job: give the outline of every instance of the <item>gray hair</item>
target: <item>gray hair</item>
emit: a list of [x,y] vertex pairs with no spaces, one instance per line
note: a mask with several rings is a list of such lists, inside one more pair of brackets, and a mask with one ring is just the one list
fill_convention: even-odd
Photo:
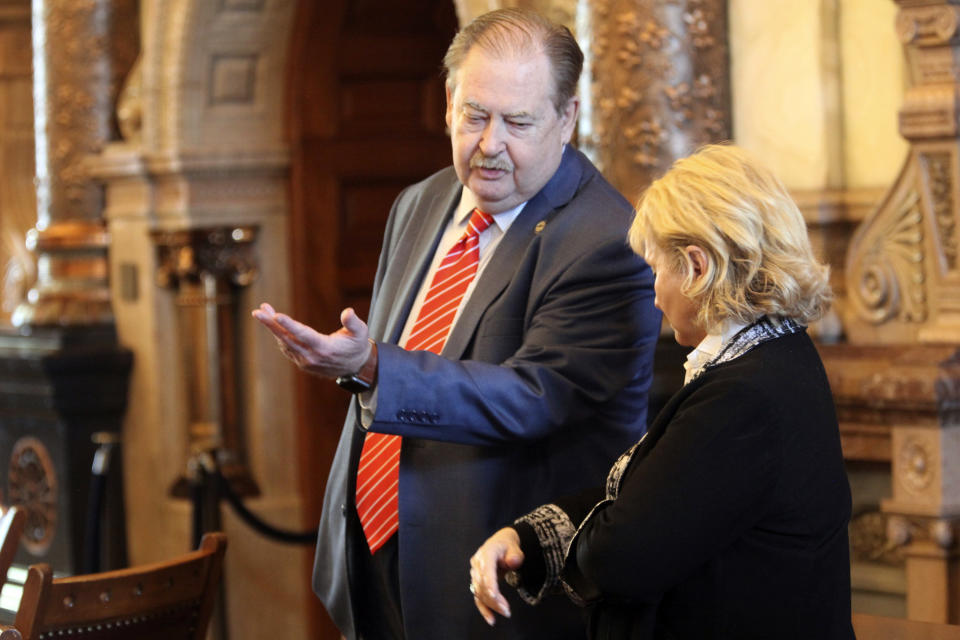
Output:
[[457,73],[470,50],[476,45],[489,52],[501,55],[530,50],[539,50],[545,53],[552,66],[554,85],[553,101],[557,112],[561,113],[569,101],[574,96],[583,64],[583,53],[569,29],[553,22],[534,11],[517,8],[508,8],[488,12],[478,17],[457,33],[449,47],[443,61],[449,87],[456,87]]

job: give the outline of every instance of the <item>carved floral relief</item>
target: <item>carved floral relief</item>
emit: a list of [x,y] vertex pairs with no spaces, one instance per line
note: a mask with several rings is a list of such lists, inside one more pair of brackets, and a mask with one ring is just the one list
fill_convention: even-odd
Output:
[[650,0],[599,0],[589,3],[588,30],[577,34],[588,58],[585,73],[590,92],[581,91],[582,100],[591,102],[586,110],[590,117],[581,119],[580,144],[594,158],[614,184],[630,198],[677,159],[706,143],[730,138],[729,75],[726,36],[726,3],[713,0],[672,0],[663,3]]

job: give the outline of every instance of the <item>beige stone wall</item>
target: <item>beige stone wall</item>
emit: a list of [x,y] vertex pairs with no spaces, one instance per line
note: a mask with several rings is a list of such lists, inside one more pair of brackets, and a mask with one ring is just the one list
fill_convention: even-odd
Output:
[[894,29],[896,5],[890,0],[731,0],[729,5],[734,125],[734,139],[770,164],[793,191],[880,188],[892,183],[905,157],[906,144],[897,132],[896,116],[903,99],[905,62]]
[[[255,247],[259,276],[241,292],[239,325],[249,468],[262,493],[245,504],[268,522],[289,529],[306,529],[295,459],[296,443],[293,370],[277,351],[272,339],[245,312],[267,298],[282,308],[289,306],[288,214],[289,160],[283,133],[286,62],[296,0],[142,0],[141,5],[142,58],[121,110],[129,118],[126,142],[110,145],[91,166],[107,186],[106,218],[112,238],[110,257],[112,283],[134,280],[134,288],[111,288],[120,343],[135,352],[123,446],[130,557],[133,563],[153,562],[185,551],[190,545],[190,503],[170,496],[171,485],[184,474],[189,456],[187,378],[182,346],[189,339],[178,326],[174,293],[156,283],[157,257],[150,231],[247,224],[260,228]],[[237,640],[273,637],[295,640],[308,637],[307,610],[313,600],[306,573],[313,549],[268,541],[244,524],[223,504],[223,527],[229,536],[225,573],[230,638]]]
[[843,73],[844,118],[846,183],[849,188],[861,188],[892,184],[906,157],[907,143],[898,133],[897,114],[903,102],[906,83],[905,57],[894,27],[897,8],[892,0],[844,0],[842,7],[840,36]]

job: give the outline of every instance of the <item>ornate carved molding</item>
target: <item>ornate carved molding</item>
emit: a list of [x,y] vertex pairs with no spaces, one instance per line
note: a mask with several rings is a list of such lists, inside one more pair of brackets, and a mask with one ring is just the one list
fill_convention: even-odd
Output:
[[855,234],[847,255],[846,280],[850,302],[844,317],[850,341],[859,343],[960,342],[960,275],[957,268],[958,254],[957,219],[960,214],[960,192],[957,153],[960,134],[958,127],[960,64],[960,6],[941,0],[899,0],[897,31],[910,59],[915,85],[908,89],[900,115],[900,132],[912,145],[903,169],[879,207],[865,220]]
[[860,251],[859,259],[848,267],[848,290],[850,299],[860,318],[875,326],[894,319],[909,323],[923,322],[927,317],[925,283],[923,268],[924,254],[923,216],[919,196],[915,190],[909,189],[903,193],[896,205],[888,208],[889,215],[874,220],[862,238],[855,238],[853,246]]

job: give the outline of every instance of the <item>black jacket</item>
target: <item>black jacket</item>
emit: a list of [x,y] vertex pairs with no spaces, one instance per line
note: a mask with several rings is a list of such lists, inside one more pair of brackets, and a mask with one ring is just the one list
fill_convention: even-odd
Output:
[[[764,342],[737,358],[714,367],[681,389],[661,412],[624,470],[615,499],[598,505],[606,495],[601,489],[556,502],[580,528],[562,569],[565,582],[590,605],[590,637],[595,640],[632,639],[852,639],[848,535],[851,501],[831,392],[818,353],[805,331]],[[531,545],[530,530],[520,532],[525,546]]]

